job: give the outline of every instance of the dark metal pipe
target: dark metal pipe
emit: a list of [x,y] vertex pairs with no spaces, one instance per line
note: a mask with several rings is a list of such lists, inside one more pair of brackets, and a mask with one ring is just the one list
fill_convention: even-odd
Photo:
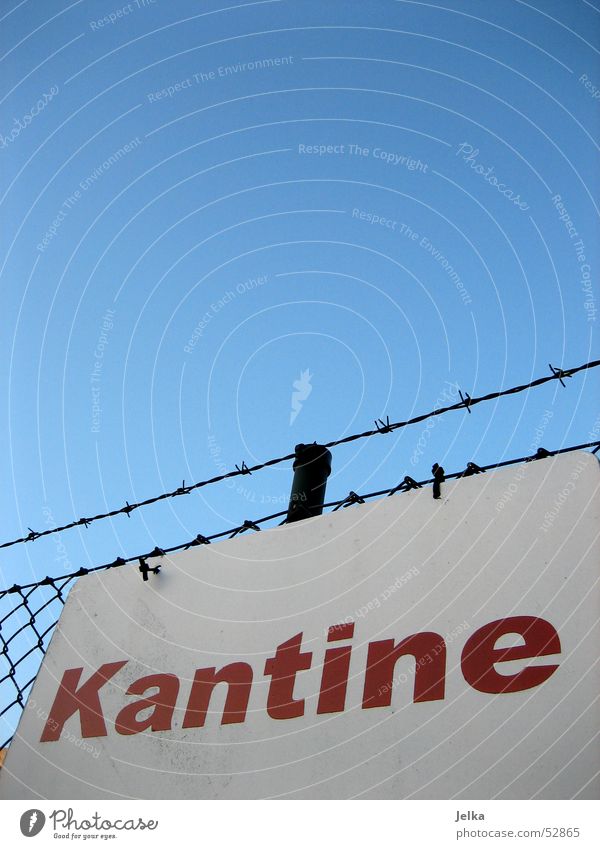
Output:
[[298,444],[295,448],[295,458],[293,466],[294,474],[286,522],[288,523],[315,516],[321,515],[325,498],[327,479],[331,471],[332,454],[325,446],[315,444]]

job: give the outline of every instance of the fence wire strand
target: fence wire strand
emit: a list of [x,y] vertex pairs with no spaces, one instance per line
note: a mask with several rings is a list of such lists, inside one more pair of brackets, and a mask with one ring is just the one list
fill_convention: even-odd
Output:
[[[403,421],[390,422],[387,416],[384,424],[382,419],[374,419],[375,428],[324,443],[325,448],[330,448],[378,435],[388,434],[400,429],[452,411],[466,409],[470,414],[471,408],[481,403],[516,394],[558,380],[564,388],[564,380],[580,372],[600,366],[600,360],[595,360],[575,367],[567,369],[556,368],[549,364],[551,374],[523,384],[477,397],[471,397],[468,393],[460,391],[461,401],[446,407],[437,408],[431,411]],[[178,488],[144,500],[130,503],[126,501],[124,506],[107,512],[80,518],[59,526],[40,531],[36,531],[28,527],[29,534],[0,544],[0,549],[31,542],[46,536],[66,531],[75,527],[87,527],[92,523],[119,515],[129,515],[134,511],[164,500],[188,494],[196,490],[230,478],[253,473],[272,466],[294,459],[295,454],[289,454],[248,467],[244,461],[233,470],[186,486],[185,479]]]
[[[37,582],[13,586],[0,592],[0,718],[14,709],[23,711],[29,690],[34,681],[72,584],[80,577],[104,570],[121,567],[137,562],[144,581],[151,570],[146,561],[227,538],[233,538],[249,530],[259,532],[262,525],[273,522],[287,516],[287,509],[253,520],[245,520],[237,526],[206,536],[200,533],[190,540],[164,549],[157,546],[149,552],[124,558],[119,556],[114,561],[90,568],[81,567],[78,571],[53,577],[48,576]],[[594,454],[600,447],[600,440],[551,451],[539,450],[534,456],[525,456],[481,466],[469,462],[464,470],[444,475],[446,480],[457,479],[525,462],[536,461],[546,457],[590,448]],[[361,494],[351,491],[346,497],[320,505],[323,509],[334,511],[356,504],[364,504],[367,500],[404,493],[433,484],[433,478],[417,482],[407,476],[401,482],[390,488]],[[13,737],[9,737],[0,747],[5,749]],[[17,716],[9,723],[16,728]]]

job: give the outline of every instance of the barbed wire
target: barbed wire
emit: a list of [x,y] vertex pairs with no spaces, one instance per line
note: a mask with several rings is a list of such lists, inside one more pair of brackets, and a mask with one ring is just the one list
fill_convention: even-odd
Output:
[[[0,617],[0,657],[8,666],[8,671],[0,677],[0,689],[9,682],[14,686],[15,695],[0,711],[0,718],[16,706],[23,711],[28,691],[34,681],[51,636],[59,618],[52,609],[56,603],[65,604],[70,586],[77,578],[100,571],[123,566],[138,561],[143,580],[148,580],[148,573],[157,572],[163,564],[150,566],[147,561],[196,546],[208,544],[215,540],[234,537],[249,530],[260,531],[262,524],[287,516],[287,509],[255,520],[244,520],[240,525],[208,536],[199,534],[191,540],[165,549],[157,547],[147,553],[126,558],[118,557],[112,562],[91,568],[82,567],[77,571],[27,584],[13,586],[0,592],[0,603],[6,604],[14,596],[16,602],[6,614]],[[539,448],[535,454],[480,466],[470,461],[464,470],[445,475],[445,480],[457,479],[520,463],[533,461],[578,450],[593,448],[592,454],[600,449],[600,440],[551,451]],[[395,486],[360,495],[352,490],[346,497],[319,505],[324,509],[340,510],[378,497],[394,495],[433,484],[434,477],[418,482],[407,476]],[[35,673],[31,675],[31,663],[21,666],[32,657],[39,661]],[[13,616],[18,620],[11,635],[6,635]],[[37,607],[34,602],[37,592],[43,594]],[[10,658],[17,650],[23,653],[14,660]],[[0,747],[6,748],[13,737],[9,737]],[[21,669],[27,670],[22,675],[27,679],[20,683]]]
[[[472,397],[466,392],[459,391],[461,401],[403,421],[391,422],[387,416],[385,422],[381,419],[374,420],[375,428],[321,444],[329,448],[377,435],[387,434],[397,430],[455,410],[465,409],[471,414],[471,408],[480,403],[516,394],[558,379],[564,388],[563,378],[569,378],[579,372],[600,366],[600,360],[595,360],[573,368],[566,369],[556,368],[549,364],[551,374],[505,390],[501,390],[477,397]],[[0,544],[0,549],[30,542],[49,535],[62,532],[79,526],[86,527],[97,521],[123,514],[129,516],[133,511],[160,501],[188,494],[193,491],[237,476],[251,474],[257,471],[294,459],[295,454],[291,453],[281,457],[271,459],[249,468],[243,460],[240,466],[236,465],[234,470],[186,486],[185,481],[175,490],[133,503],[126,501],[124,507],[71,521],[66,524],[41,531],[35,531],[28,527],[29,534]]]
[[[47,576],[40,581],[21,585],[14,584],[11,588],[0,590],[0,600],[6,595],[16,593],[39,586],[52,585],[56,582],[79,577],[99,571],[122,566],[133,562],[164,556],[203,544],[209,544],[215,540],[234,537],[248,530],[260,531],[260,525],[288,515],[288,508],[254,520],[245,520],[239,525],[207,536],[200,533],[191,540],[165,548],[157,546],[151,551],[123,558],[119,555],[114,561],[90,568],[82,567],[76,571],[53,577]],[[446,480],[456,479],[491,470],[583,449],[600,446],[600,441],[594,441],[551,451],[542,448],[538,449],[538,453],[482,466],[469,462],[464,470],[444,475]],[[396,486],[359,495],[352,491],[344,498],[317,505],[318,508],[335,510],[356,503],[361,503],[377,497],[388,496],[433,484],[434,478],[416,481],[407,476]]]

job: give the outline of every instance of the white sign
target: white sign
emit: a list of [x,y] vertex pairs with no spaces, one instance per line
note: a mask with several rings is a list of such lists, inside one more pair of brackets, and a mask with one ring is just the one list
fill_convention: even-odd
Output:
[[0,775],[0,798],[388,798],[598,798],[600,647],[599,463],[591,454],[574,453],[445,483],[438,501],[428,487],[215,545],[201,546],[162,560],[161,571],[144,583],[135,564],[80,578],[72,590]]

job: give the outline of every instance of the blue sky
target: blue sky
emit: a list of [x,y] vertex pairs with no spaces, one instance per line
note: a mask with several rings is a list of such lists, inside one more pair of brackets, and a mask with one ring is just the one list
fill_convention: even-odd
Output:
[[[1,8],[1,304],[4,332],[0,339],[2,478],[0,537],[6,539],[145,498],[235,467],[290,453],[297,442],[324,441],[369,428],[376,417],[403,419],[456,399],[456,385],[473,396],[515,384],[595,357],[598,251],[597,139],[600,110],[599,10],[584,0],[419,3],[400,0],[276,0],[225,5],[223,0],[134,2],[3,2]],[[441,417],[428,432],[421,426],[335,449],[329,497],[392,486],[406,475],[427,478],[434,460],[450,471],[530,453],[540,443],[551,449],[588,441],[598,419],[598,379],[592,372],[532,392]],[[211,533],[286,506],[292,473],[286,464],[102,523],[3,551],[0,567],[4,586]],[[291,399],[299,380],[303,400],[295,418]]]

